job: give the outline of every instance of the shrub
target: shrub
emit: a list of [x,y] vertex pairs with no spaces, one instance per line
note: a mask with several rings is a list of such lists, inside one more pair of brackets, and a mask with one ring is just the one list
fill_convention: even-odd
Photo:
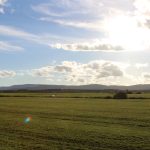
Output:
[[112,97],[111,96],[108,96],[104,97],[104,99],[112,99]]
[[135,93],[137,94],[141,94],[143,93],[139,91],[137,92]]
[[128,91],[127,89],[127,94],[133,94],[133,92],[132,91]]
[[127,99],[127,93],[125,92],[118,92],[112,97],[115,99]]

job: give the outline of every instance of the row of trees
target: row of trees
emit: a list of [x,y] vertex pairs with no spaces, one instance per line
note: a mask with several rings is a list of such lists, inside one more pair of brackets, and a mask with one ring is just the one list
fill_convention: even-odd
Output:
[[114,94],[113,98],[116,99],[127,99],[128,98],[128,94],[142,94],[142,92],[140,91],[134,92],[130,91],[126,90],[128,91],[119,91]]

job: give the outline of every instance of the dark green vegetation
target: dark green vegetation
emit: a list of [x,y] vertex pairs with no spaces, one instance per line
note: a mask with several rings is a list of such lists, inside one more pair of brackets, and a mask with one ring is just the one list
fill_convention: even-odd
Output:
[[[112,96],[112,94],[104,93],[50,93],[52,94],[44,93],[0,93],[0,150],[71,150],[109,150],[150,150],[150,99],[149,101],[150,94],[132,94],[128,97],[145,97],[148,99],[111,100],[113,99],[100,99],[101,97]],[[24,124],[24,119],[29,116],[33,118],[29,124]]]
[[127,99],[128,97],[126,92],[118,92],[114,94],[113,99]]

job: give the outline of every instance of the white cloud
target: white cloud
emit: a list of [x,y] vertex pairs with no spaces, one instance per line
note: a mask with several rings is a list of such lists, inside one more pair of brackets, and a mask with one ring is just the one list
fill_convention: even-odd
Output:
[[123,50],[123,47],[119,46],[112,45],[110,44],[106,44],[99,41],[97,42],[92,41],[90,42],[74,43],[68,44],[64,44],[58,43],[51,46],[54,48],[67,50],[74,51],[118,51]]
[[85,22],[80,21],[76,20],[78,21],[71,20],[57,19],[52,19],[48,17],[41,17],[40,20],[42,21],[46,21],[55,23],[63,26],[67,26],[86,29],[97,31],[101,31],[100,30],[102,27],[102,22],[98,21],[92,22],[94,21],[83,21]]
[[[53,76],[55,81],[59,76],[59,80],[63,80],[72,84],[82,84],[99,83],[103,82],[104,85],[105,84],[109,84],[112,79],[112,78],[117,80],[117,78],[122,78],[124,75],[124,66],[123,64],[109,61],[92,61],[86,64],[68,61],[64,61],[59,65],[50,66],[46,66],[41,68],[32,70],[31,72],[34,76],[45,77],[48,79],[52,77]],[[104,81],[108,80],[109,81],[104,83]]]
[[150,65],[147,63],[143,63],[145,64],[140,63],[136,63],[135,66],[135,67],[139,69],[148,67]]
[[[81,80],[84,84],[93,83],[101,83],[103,79],[108,80],[111,78],[123,77],[124,73],[123,70],[117,63],[108,61],[92,61],[86,64],[75,64],[74,67],[73,66],[74,65],[69,65],[71,66],[74,68],[71,70],[74,70],[66,76],[66,79],[71,82],[80,84],[81,82]],[[104,83],[107,84],[107,82]],[[77,69],[74,69],[75,68]]]
[[55,66],[54,69],[56,72],[66,73],[74,71],[71,69],[74,69],[69,66],[61,65],[57,65],[59,66]]
[[2,8],[0,8],[0,14],[4,14],[4,9]]
[[0,14],[4,14],[5,12],[4,7],[8,0],[0,0]]
[[10,36],[15,37],[17,38],[26,40],[32,42],[39,44],[45,45],[50,47],[52,42],[53,43],[59,38],[58,36],[54,36],[50,34],[36,34],[30,33],[14,27],[2,25],[0,25],[0,35]]
[[0,5],[2,6],[6,5],[4,4],[9,0],[0,0]]
[[100,14],[104,13],[103,12],[103,3],[99,0],[86,0],[82,1],[78,0],[71,0],[73,1],[67,0],[53,0],[49,3],[46,3],[40,4],[36,6],[32,6],[32,8],[33,10],[42,14],[43,14],[43,17],[40,18],[40,20],[45,21],[56,23],[64,26],[68,26],[73,27],[87,29],[91,30],[98,31],[102,28],[102,23],[100,19],[99,20]]
[[140,26],[141,26],[145,27],[150,28],[150,6],[149,8],[150,4],[150,1],[148,0],[141,0],[143,1],[139,0],[135,0],[134,3],[135,9],[136,7],[135,15],[138,20]]
[[37,69],[33,69],[29,71],[28,75],[32,75],[34,77],[41,77],[45,79],[53,82],[56,84],[70,84],[74,85],[85,84],[94,84],[115,85],[128,85],[141,84],[150,83],[150,73],[145,71],[147,70],[143,68],[145,68],[149,66],[148,64],[137,63],[137,64],[130,65],[126,63],[117,62],[113,61],[101,60],[95,60],[85,63],[81,63],[74,61],[64,61],[59,64],[55,64],[42,67]]
[[38,42],[40,42],[40,37],[36,35],[29,33],[13,27],[9,26],[0,25],[0,35],[6,35],[10,36],[17,37],[28,40]]
[[150,80],[150,73],[143,73],[142,76],[146,79]]
[[33,10],[43,15],[44,16],[40,18],[41,20],[46,21],[52,22],[65,26],[69,26],[74,27],[87,29],[99,31],[103,29],[102,23],[105,16],[113,13],[117,11],[115,10],[127,10],[128,7],[126,7],[130,1],[130,0],[120,2],[120,0],[117,0],[114,2],[107,0],[83,0],[85,1],[77,0],[71,0],[73,1],[67,0],[52,0],[48,3],[42,3],[32,7]]
[[140,79],[142,83],[143,84],[150,84],[150,72],[143,72],[141,76],[140,75]]
[[[96,36],[101,35],[99,40],[102,41],[106,38],[108,42],[109,41],[108,45],[113,45],[121,47],[125,50],[131,51],[142,50],[148,50],[150,47],[150,8],[149,9],[150,1],[148,0],[128,0],[124,1],[120,0],[113,1],[107,0],[86,0],[82,1],[78,0],[50,0],[50,3],[43,3],[36,6],[32,6],[33,10],[41,14],[39,18],[43,21],[53,22],[60,25],[64,26],[68,26],[76,28],[80,28],[85,29],[91,31],[96,31]],[[68,47],[64,43],[63,47],[68,50]],[[68,46],[74,48],[73,46]]]
[[[97,14],[97,11],[101,9],[98,8],[101,8],[103,5],[101,1],[99,0],[86,0],[82,1],[78,0],[52,0],[48,3],[42,3],[35,6],[32,6],[32,9],[37,12],[50,16],[59,17],[63,17],[67,16],[80,14],[84,15],[91,14],[91,12]],[[79,11],[80,8],[80,13]]]
[[50,77],[50,73],[53,72],[53,67],[51,66],[45,66],[47,67],[43,67],[39,69],[35,69],[31,71],[33,72],[29,73],[33,75],[33,76],[46,77]]
[[[99,51],[103,50],[110,51],[116,51],[123,50],[123,47],[116,45],[112,43],[112,44],[108,41],[103,39],[103,41],[100,41],[96,39],[89,39],[85,42],[84,40],[80,39],[76,40],[72,39],[70,39],[76,41],[80,40],[82,42],[78,42],[76,43],[70,42],[69,38],[67,38],[68,42],[67,45],[64,41],[64,39],[62,39],[62,37],[45,34],[41,34],[41,35],[34,34],[27,32],[24,31],[13,27],[8,26],[0,25],[0,35],[12,36],[18,38],[33,42],[36,42],[34,43],[45,45],[51,48],[64,49],[64,50],[79,51]],[[57,41],[61,41],[62,43],[58,43]],[[18,46],[18,48],[16,47],[18,49],[20,48]]]
[[[147,0],[142,1],[138,0],[128,0],[124,1],[118,0],[114,1],[106,0],[86,0],[82,1],[78,0],[50,0],[50,3],[42,3],[32,7],[33,10],[41,14],[39,18],[40,20],[53,22],[61,25],[66,26],[74,27],[96,31],[95,35],[95,39],[98,39],[98,43],[88,37],[83,40],[79,39],[79,38],[71,40],[67,37],[63,38],[59,36],[52,36],[51,34],[47,35],[38,33],[39,34],[35,34],[31,33],[9,26],[0,25],[0,35],[4,35],[11,36],[34,42],[38,44],[42,44],[51,47],[49,48],[54,48],[75,51],[115,51],[126,50],[131,51],[144,50],[148,50],[150,47],[150,31],[149,27],[150,25],[149,6],[148,8],[149,1]],[[1,0],[1,4],[5,2]]]
[[0,42],[0,51],[5,51],[9,52],[16,51],[23,51],[24,49],[22,47],[11,44],[7,42],[1,41]]
[[0,70],[0,78],[8,78],[16,76],[16,73],[13,71],[4,70]]
[[137,9],[138,11],[146,15],[150,15],[150,6],[149,8],[150,4],[150,1],[148,0],[134,0],[134,5]]

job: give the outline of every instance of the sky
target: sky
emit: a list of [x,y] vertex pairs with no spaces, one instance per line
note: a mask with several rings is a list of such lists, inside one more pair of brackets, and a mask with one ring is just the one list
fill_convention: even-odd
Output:
[[150,0],[81,0],[0,0],[0,86],[4,86],[22,84],[39,84],[76,85],[93,84],[116,85],[123,85],[146,84],[150,84],[150,4]]

